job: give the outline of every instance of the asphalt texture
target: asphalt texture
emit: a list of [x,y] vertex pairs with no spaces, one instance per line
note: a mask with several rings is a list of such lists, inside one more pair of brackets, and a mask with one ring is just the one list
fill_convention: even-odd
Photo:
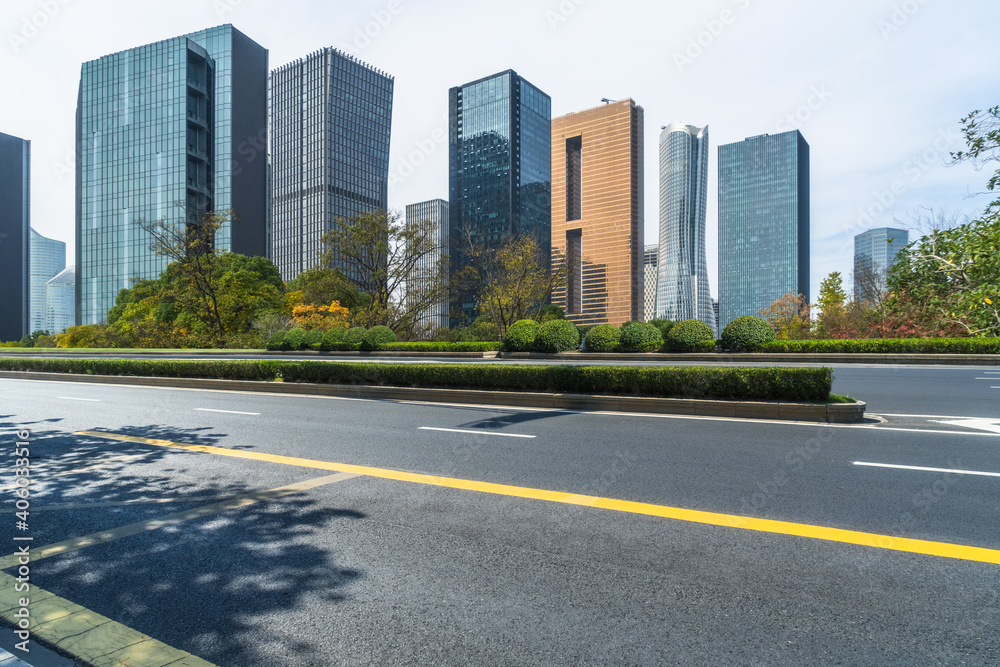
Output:
[[[360,475],[291,495],[82,548],[33,563],[32,578],[44,589],[217,665],[657,665],[678,664],[831,665],[991,665],[1000,663],[1000,565],[869,547]],[[17,428],[31,429],[38,480],[32,495],[31,533],[39,546],[332,474],[327,470],[78,435],[93,430],[213,447],[594,496],[1000,550],[1000,477],[938,471],[1000,472],[1000,375],[986,368],[837,367],[834,391],[869,401],[869,424],[846,426],[492,408],[0,379],[0,426],[7,451]],[[12,545],[14,518],[8,478],[0,480],[5,493],[0,540]],[[932,469],[858,467],[857,461]]]

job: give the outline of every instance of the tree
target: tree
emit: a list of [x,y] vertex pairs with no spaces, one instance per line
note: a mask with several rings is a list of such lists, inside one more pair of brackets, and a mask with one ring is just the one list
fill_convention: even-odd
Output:
[[[350,308],[355,325],[368,327],[384,325],[398,332],[411,330],[424,312],[447,298],[448,261],[436,239],[436,224],[428,220],[402,220],[399,212],[378,210],[335,221],[332,229],[324,235],[319,274],[335,289],[344,291],[344,287],[335,284],[342,278],[354,294],[338,301]],[[325,267],[330,267],[334,273],[326,273]]]
[[[964,151],[959,151],[951,154],[955,162],[971,161],[980,167],[990,162],[1000,162],[1000,106],[995,106],[984,111],[980,110],[973,111],[961,120],[963,134],[968,148]],[[991,177],[987,184],[987,189],[991,192],[1000,189],[1000,168]],[[1000,212],[1000,197],[989,204],[986,214]]]
[[857,332],[850,318],[847,306],[847,295],[844,289],[841,274],[833,271],[821,284],[817,304],[821,310],[816,323],[816,335],[820,338],[842,338],[855,337]]
[[795,340],[808,339],[811,327],[810,316],[810,307],[802,294],[788,293],[772,303],[769,307],[759,311],[760,317],[766,320],[774,330],[778,339]]

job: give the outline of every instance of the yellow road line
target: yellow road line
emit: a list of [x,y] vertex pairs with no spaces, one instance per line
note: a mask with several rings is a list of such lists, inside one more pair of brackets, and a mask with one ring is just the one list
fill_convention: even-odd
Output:
[[0,616],[16,627],[23,618],[17,615],[21,608],[21,599],[27,597],[30,601],[28,608],[31,636],[39,637],[96,667],[120,667],[124,665],[187,667],[215,667],[213,664],[184,651],[172,647],[146,635],[33,585],[28,592],[15,589],[17,582],[15,577],[0,572]]
[[716,513],[584,495],[390,470],[201,445],[193,445],[105,432],[85,431],[77,434],[261,461],[326,470],[333,470],[386,479],[508,496],[585,506],[622,512],[654,516],[689,522],[831,541],[883,549],[995,564],[1000,564],[1000,550],[899,537],[805,524]]
[[[30,562],[67,553],[98,544],[112,541],[144,532],[178,524],[189,520],[212,515],[264,501],[270,500],[352,478],[357,475],[350,473],[343,472],[313,479],[265,491],[231,498],[220,502],[164,516],[156,519],[139,522],[113,529],[66,540],[30,550]],[[0,570],[11,568],[18,564],[18,555],[10,555],[0,559]]]

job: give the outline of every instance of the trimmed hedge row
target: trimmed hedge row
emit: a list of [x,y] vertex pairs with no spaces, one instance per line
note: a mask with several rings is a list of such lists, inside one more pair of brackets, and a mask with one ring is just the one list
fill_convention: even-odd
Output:
[[367,331],[363,327],[329,329],[325,334],[317,330],[307,331],[300,329],[278,332],[266,343],[266,349],[272,351],[302,351],[307,350],[330,351],[411,351],[434,352],[480,352],[500,350],[500,343],[494,342],[396,342],[394,333],[387,327],[377,326]]
[[1000,338],[940,338],[936,339],[851,339],[805,340],[792,341],[778,340],[755,346],[752,351],[776,353],[875,353],[879,354],[894,353],[959,354],[1000,354]]
[[832,370],[828,368],[619,367],[615,366],[569,366],[490,364],[425,364],[296,362],[263,360],[231,361],[120,359],[66,359],[0,358],[0,370],[109,375],[246,380],[273,380],[280,377],[285,381],[297,382],[524,391],[750,400],[780,400],[826,402],[832,386]]

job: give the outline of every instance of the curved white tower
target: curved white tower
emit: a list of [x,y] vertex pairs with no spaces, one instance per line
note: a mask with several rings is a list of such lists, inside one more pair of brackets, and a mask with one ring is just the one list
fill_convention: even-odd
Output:
[[656,317],[677,321],[697,319],[709,324],[718,336],[708,281],[705,242],[708,164],[708,126],[701,128],[672,122],[660,135],[660,214]]

